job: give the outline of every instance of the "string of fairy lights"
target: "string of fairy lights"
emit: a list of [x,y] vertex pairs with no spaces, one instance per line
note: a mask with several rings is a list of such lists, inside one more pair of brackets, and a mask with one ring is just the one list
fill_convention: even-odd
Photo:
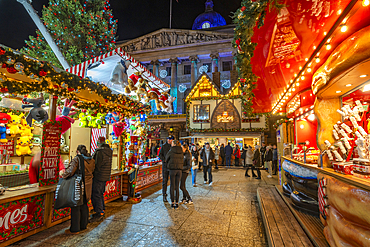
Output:
[[[321,63],[321,58],[324,54],[322,53],[328,52],[332,49],[332,45],[333,41],[337,35],[341,33],[345,33],[348,29],[348,23],[350,19],[356,11],[350,13],[358,1],[352,0],[343,11],[338,9],[337,14],[339,17],[332,27],[328,32],[323,32],[324,38],[318,46],[313,46],[314,51],[310,57],[305,59],[305,64],[299,67],[298,73],[295,73],[293,78],[289,82],[287,88],[285,88],[283,93],[279,95],[278,99],[273,105],[271,112],[275,114],[282,111],[285,105],[288,103],[292,96],[296,96],[295,91],[298,91],[298,86],[299,88],[301,82],[310,77],[306,75],[313,73],[313,65],[317,65]],[[362,0],[362,7],[368,7],[370,4],[370,0]],[[322,49],[325,48],[325,50]]]

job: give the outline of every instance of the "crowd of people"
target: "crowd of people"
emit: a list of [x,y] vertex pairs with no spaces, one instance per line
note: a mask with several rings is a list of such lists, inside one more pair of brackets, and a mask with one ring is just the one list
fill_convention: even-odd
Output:
[[[250,177],[248,172],[251,168],[252,178],[261,179],[261,170],[265,170],[269,172],[268,178],[272,178],[272,175],[276,175],[278,168],[278,154],[276,145],[266,145],[263,142],[261,147],[257,145],[254,147],[245,145],[241,150],[237,144],[233,148],[229,142],[225,147],[223,143],[219,146],[215,145],[213,150],[208,142],[202,147],[198,144],[179,143],[173,136],[169,136],[166,143],[161,146],[152,144],[150,150],[152,158],[156,154],[162,161],[162,174],[163,178],[162,185],[163,202],[168,202],[167,197],[167,188],[168,180],[170,180],[170,193],[171,207],[178,208],[180,203],[189,204],[194,204],[186,188],[186,180],[190,172],[192,176],[192,186],[197,188],[196,178],[197,172],[203,170],[204,184],[213,185],[212,174],[212,166],[216,169],[221,165],[228,167],[241,165],[246,168],[245,176]],[[181,201],[179,201],[180,196],[179,193],[181,189],[183,196]]]

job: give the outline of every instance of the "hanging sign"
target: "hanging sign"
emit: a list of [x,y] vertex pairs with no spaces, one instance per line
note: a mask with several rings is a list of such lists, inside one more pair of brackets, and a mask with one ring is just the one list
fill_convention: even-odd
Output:
[[5,203],[0,205],[0,244],[5,241],[23,234],[43,226],[44,216],[44,199],[45,195],[40,195],[31,197]]
[[8,140],[8,141],[4,143],[0,143],[0,150],[7,150],[7,154],[11,155],[9,156],[14,156],[14,140]]
[[61,125],[61,123],[54,120],[50,120],[44,123],[43,130],[42,149],[41,156],[41,161],[39,171],[39,186],[43,186],[48,185],[55,184],[58,182],[59,172],[60,150]]

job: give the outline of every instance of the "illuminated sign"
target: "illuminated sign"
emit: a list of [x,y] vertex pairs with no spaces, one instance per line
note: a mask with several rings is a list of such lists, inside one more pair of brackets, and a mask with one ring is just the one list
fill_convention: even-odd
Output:
[[233,116],[229,116],[228,113],[229,112],[223,112],[223,114],[218,116],[217,117],[217,122],[220,123],[220,122],[223,123],[227,123],[232,122],[234,121],[234,117]]

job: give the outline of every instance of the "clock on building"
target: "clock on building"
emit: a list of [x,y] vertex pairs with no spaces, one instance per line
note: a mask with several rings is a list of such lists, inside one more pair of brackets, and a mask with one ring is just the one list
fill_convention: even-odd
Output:
[[206,21],[202,23],[202,29],[206,29],[211,27],[210,22]]

